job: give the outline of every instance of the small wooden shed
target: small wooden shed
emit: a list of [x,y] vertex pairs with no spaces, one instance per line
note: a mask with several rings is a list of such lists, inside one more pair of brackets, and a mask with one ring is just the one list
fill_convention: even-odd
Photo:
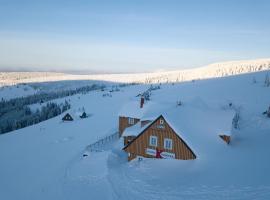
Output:
[[72,116],[68,113],[61,119],[64,121],[73,121],[73,120]]
[[86,112],[83,112],[80,116],[80,118],[84,119],[82,118],[87,118],[87,116]]
[[228,144],[230,144],[231,140],[231,135],[229,134],[222,134],[218,136],[222,139],[222,140]]

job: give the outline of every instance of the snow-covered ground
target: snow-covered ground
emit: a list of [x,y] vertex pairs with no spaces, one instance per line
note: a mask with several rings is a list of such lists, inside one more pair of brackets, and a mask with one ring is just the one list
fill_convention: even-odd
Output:
[[28,86],[30,85],[22,84],[18,84],[20,85],[12,86],[8,86],[0,87],[0,101],[3,97],[3,99],[8,100],[14,98],[25,96],[32,95],[39,91],[39,89],[33,89],[35,88]]
[[44,72],[0,72],[0,86],[11,85],[15,85],[19,83],[26,83],[31,81],[28,80],[34,80],[32,82],[36,82],[36,80],[40,80],[37,82],[45,82],[48,80],[57,80],[63,76],[65,75],[62,73]]
[[270,70],[270,59],[257,59],[259,60],[240,61],[236,61],[220,63],[216,63],[203,67],[192,69],[171,71],[147,73],[127,74],[112,74],[90,75],[76,75],[60,73],[44,72],[0,72],[0,98],[8,99],[33,94],[39,91],[47,92],[64,90],[76,88],[94,84],[114,85],[116,83],[148,83],[146,84],[155,83],[182,82],[194,80],[213,78],[223,77],[241,74]]
[[0,72],[0,86],[9,85],[15,85],[19,83],[34,83],[45,82],[60,81],[83,80],[101,81],[129,83],[134,82],[141,83],[145,83],[174,82],[178,82],[189,81],[195,79],[204,79],[217,77],[221,77],[240,74],[261,71],[266,70],[270,70],[270,59],[259,59],[257,60],[239,61],[235,61],[211,64],[207,66],[202,67],[193,69],[158,72],[148,73],[126,74],[112,74],[90,75],[76,75],[60,73],[38,72]]
[[[84,95],[69,96],[73,110],[84,107],[87,113],[92,115],[87,119],[77,119],[72,122],[61,122],[61,116],[42,122],[36,125],[5,134],[0,136],[0,199],[55,199],[60,200],[65,199],[270,199],[270,158],[268,154],[270,150],[269,142],[270,138],[270,119],[261,114],[268,108],[270,101],[270,87],[264,87],[264,79],[266,72],[257,73],[174,84],[162,84],[160,90],[153,91],[151,98],[152,104],[179,109],[179,117],[184,119],[183,126],[186,134],[191,133],[206,134],[218,125],[211,120],[213,112],[226,113],[227,106],[231,102],[240,109],[240,130],[234,131],[231,145],[226,145],[220,138],[214,146],[210,145],[202,154],[198,153],[197,159],[188,161],[178,160],[144,159],[140,162],[136,160],[127,163],[127,156],[122,150],[122,139],[116,140],[114,144],[100,152],[88,152],[89,156],[83,157],[88,145],[94,143],[103,136],[115,133],[118,126],[118,114],[124,105],[132,101],[139,101],[137,94],[146,90],[150,85],[138,85],[121,88],[121,91],[112,93],[112,97],[103,97],[103,91],[94,91]],[[182,106],[176,107],[176,101],[184,102]],[[192,147],[192,138],[188,139]],[[254,76],[257,82],[253,83]]]

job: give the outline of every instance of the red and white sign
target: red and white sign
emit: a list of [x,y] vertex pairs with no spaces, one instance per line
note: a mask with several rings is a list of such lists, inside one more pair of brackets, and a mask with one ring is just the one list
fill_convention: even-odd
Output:
[[175,155],[174,153],[164,152],[163,150],[153,149],[147,148],[146,150],[146,154],[148,155],[155,156],[157,158],[171,159],[175,159]]
[[175,154],[173,153],[166,152],[162,152],[161,154],[162,158],[169,159],[175,159]]
[[155,149],[151,149],[147,148],[146,150],[146,154],[153,156],[156,156],[156,150]]

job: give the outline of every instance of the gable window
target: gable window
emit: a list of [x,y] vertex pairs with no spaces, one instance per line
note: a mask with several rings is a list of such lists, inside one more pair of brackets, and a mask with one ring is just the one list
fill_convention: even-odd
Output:
[[134,123],[134,118],[128,118],[128,124],[133,125]]
[[159,124],[157,124],[157,128],[162,129],[166,128],[165,127],[164,125],[164,121],[165,120],[161,119],[159,120]]
[[157,136],[150,136],[149,145],[151,146],[155,146],[156,148],[157,144]]
[[171,151],[172,147],[173,143],[172,145],[172,139],[165,138],[164,141],[164,148],[166,149],[170,149]]

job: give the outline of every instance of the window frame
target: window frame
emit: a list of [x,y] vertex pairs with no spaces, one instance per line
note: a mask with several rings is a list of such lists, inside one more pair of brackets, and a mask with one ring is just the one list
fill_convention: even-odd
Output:
[[[164,138],[164,145],[163,143],[164,149],[172,150],[173,148],[173,140],[169,138]],[[167,143],[165,142],[170,141],[170,145],[171,143],[170,148],[167,148],[167,144],[166,146]]]
[[130,125],[134,125],[135,123],[135,119],[134,118],[130,118],[129,116],[128,121],[129,126]]
[[[156,147],[158,146],[158,137],[153,135],[151,135],[149,139],[149,146]],[[155,138],[156,144],[152,144],[152,139]]]

